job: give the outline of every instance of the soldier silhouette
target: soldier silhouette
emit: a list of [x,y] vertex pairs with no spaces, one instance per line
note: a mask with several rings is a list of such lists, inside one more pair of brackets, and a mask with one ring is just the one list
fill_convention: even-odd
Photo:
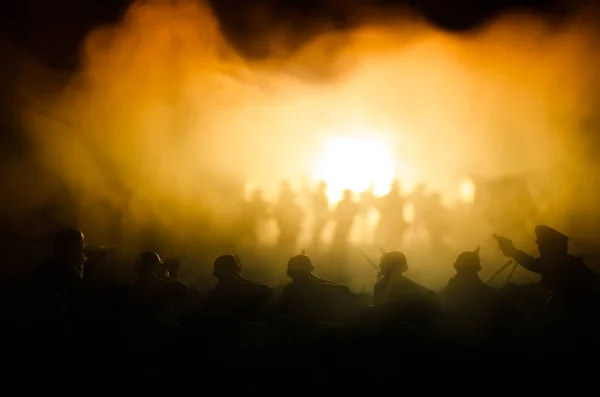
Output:
[[380,271],[374,287],[374,299],[375,307],[380,313],[391,316],[396,320],[400,320],[416,326],[429,327],[437,312],[437,301],[435,293],[404,276],[408,268],[406,256],[402,252],[396,251],[392,251],[382,254],[380,261]]
[[335,225],[334,240],[334,246],[339,247],[343,247],[347,244],[354,224],[355,218],[358,213],[358,206],[353,199],[353,194],[351,190],[347,189],[343,191],[343,199],[338,203],[334,214],[336,223]]
[[314,267],[310,258],[305,255],[297,255],[289,259],[287,274],[293,281],[283,289],[280,299],[279,314],[291,316],[301,322],[313,322],[330,320],[338,314],[338,310],[345,306],[352,300],[353,296],[347,287],[333,282],[321,279],[313,275]]
[[447,211],[442,202],[442,195],[438,192],[432,192],[426,199],[426,211],[420,215],[422,216],[429,240],[429,244],[432,249],[438,249],[443,247],[444,239],[447,232],[448,224],[447,219],[448,215]]
[[135,263],[135,268],[137,276],[134,286],[134,301],[141,312],[150,310],[156,313],[163,310],[176,310],[171,306],[173,301],[185,297],[189,287],[171,277],[168,266],[156,252],[146,251],[139,255]]
[[380,198],[378,203],[379,219],[376,231],[377,238],[381,244],[387,247],[397,247],[402,245],[407,226],[404,216],[404,209],[406,202],[406,198],[402,196],[399,181],[393,180],[390,191],[386,196]]
[[406,257],[402,252],[396,251],[389,251],[382,255],[380,261],[378,279],[374,287],[374,301],[376,305],[401,305],[409,304],[413,301],[432,297],[434,293],[404,276],[403,274],[409,269]]
[[252,193],[250,199],[243,203],[241,221],[241,227],[242,241],[247,241],[253,245],[257,243],[260,226],[267,220],[269,213],[269,206],[267,202],[264,198],[263,193],[261,189],[255,189]]
[[443,293],[445,306],[452,312],[460,312],[473,318],[483,315],[492,309],[490,305],[493,301],[494,297],[494,292],[492,288],[483,282],[479,276],[481,270],[481,266],[478,247],[475,251],[470,251],[462,252],[457,258],[454,265],[457,274],[450,279]]
[[456,306],[463,306],[468,305],[472,302],[481,302],[481,300],[487,300],[493,292],[492,288],[483,282],[479,276],[481,270],[481,266],[478,247],[475,251],[467,251],[460,254],[457,258],[454,267],[456,271],[456,275],[451,278],[448,283],[445,290],[446,297],[452,304],[456,301]]
[[135,269],[137,276],[129,301],[127,319],[127,329],[129,340],[128,347],[137,351],[172,349],[174,345],[183,335],[183,327],[179,322],[187,295],[188,286],[169,277],[169,270],[157,252],[147,251],[140,254],[135,260]]
[[504,311],[499,303],[492,288],[483,282],[479,276],[481,265],[478,246],[476,250],[463,252],[458,256],[454,264],[457,274],[450,279],[442,294],[443,301],[449,322],[446,328],[448,332],[454,332],[458,338],[456,342],[460,341],[475,346],[482,347],[493,342],[489,338],[495,335],[495,331],[506,327],[496,328],[503,320]]
[[54,242],[54,255],[42,263],[34,274],[33,281],[34,294],[41,298],[40,303],[44,305],[52,305],[55,309],[66,310],[73,297],[81,288],[84,277],[87,258],[85,240],[83,233],[77,229],[64,229],[55,235]]
[[301,230],[303,215],[303,210],[296,201],[296,195],[287,181],[282,182],[279,198],[274,214],[276,219],[279,231],[278,248],[284,252],[289,252],[294,250]]
[[323,231],[330,217],[329,202],[328,198],[326,194],[327,188],[327,184],[322,181],[318,183],[316,191],[312,194],[312,206],[314,222],[313,229],[313,243],[315,247],[318,247],[321,241]]
[[535,258],[516,248],[510,239],[494,235],[498,242],[499,247],[505,256],[512,258],[527,270],[541,275],[541,285],[547,291],[546,306],[547,319],[558,328],[572,332],[589,332],[591,321],[595,321],[598,309],[598,275],[586,266],[582,259],[568,254],[568,237],[552,228],[542,225],[535,226],[536,242],[540,256]]
[[262,305],[266,303],[273,295],[273,289],[267,285],[245,279],[241,274],[242,267],[238,259],[232,255],[222,255],[215,260],[214,265],[214,274],[218,281],[217,285],[209,292],[207,306],[208,310],[215,314],[225,316],[233,316],[244,319],[256,316]]

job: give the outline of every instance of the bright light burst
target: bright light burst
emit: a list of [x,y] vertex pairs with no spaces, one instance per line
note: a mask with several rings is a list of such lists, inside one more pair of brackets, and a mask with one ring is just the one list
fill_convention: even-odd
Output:
[[343,137],[335,137],[327,140],[313,176],[315,180],[322,180],[328,184],[327,195],[332,203],[337,202],[342,196],[343,190],[350,189],[356,193],[366,190],[373,184],[375,195],[385,195],[389,190],[390,184],[394,177],[394,161],[390,151],[384,142],[373,138]]
[[473,202],[475,195],[475,191],[476,189],[474,184],[472,180],[467,178],[464,178],[460,183],[459,187],[459,191],[460,197],[463,202],[469,203]]

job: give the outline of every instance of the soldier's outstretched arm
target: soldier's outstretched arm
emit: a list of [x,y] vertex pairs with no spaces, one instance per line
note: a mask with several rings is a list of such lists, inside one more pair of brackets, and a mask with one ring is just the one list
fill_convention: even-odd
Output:
[[526,269],[533,272],[538,273],[542,273],[542,267],[537,259],[533,257],[520,250],[516,250],[512,258],[520,265]]
[[541,273],[542,269],[539,263],[535,258],[516,248],[511,240],[507,238],[499,236],[494,234],[493,236],[497,241],[500,249],[504,255],[513,259],[523,267],[528,270],[537,273]]

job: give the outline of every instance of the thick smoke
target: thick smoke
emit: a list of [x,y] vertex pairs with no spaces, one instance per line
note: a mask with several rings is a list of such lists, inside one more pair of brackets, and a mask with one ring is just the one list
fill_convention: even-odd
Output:
[[[506,15],[471,33],[455,35],[439,31],[409,14],[383,20],[372,16],[353,31],[327,31],[320,25],[314,38],[293,52],[288,47],[294,38],[289,29],[274,27],[264,34],[259,46],[273,57],[259,61],[247,61],[225,40],[218,22],[208,5],[192,1],[134,3],[118,25],[101,27],[90,33],[81,48],[83,67],[60,91],[56,80],[36,67],[23,81],[20,91],[35,107],[20,110],[39,160],[47,171],[66,183],[77,198],[80,225],[109,230],[116,222],[130,234],[152,224],[183,242],[223,235],[232,227],[238,196],[248,178],[271,189],[283,178],[297,179],[310,173],[323,134],[339,134],[356,129],[372,130],[393,139],[408,186],[424,179],[451,195],[459,179],[467,175],[523,174],[535,181],[549,180],[554,218],[547,220],[572,229],[563,216],[575,209],[588,215],[596,198],[588,184],[597,181],[598,164],[586,159],[586,122],[596,107],[592,95],[598,63],[594,30],[576,19],[557,26],[531,15]],[[587,236],[597,230],[585,225]],[[116,208],[114,218],[105,214]]]

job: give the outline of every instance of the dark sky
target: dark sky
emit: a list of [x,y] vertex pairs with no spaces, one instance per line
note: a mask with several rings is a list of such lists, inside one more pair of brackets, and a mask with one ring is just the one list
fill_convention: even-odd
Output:
[[[375,7],[390,8],[408,6],[416,10],[433,23],[447,30],[462,30],[471,28],[497,13],[512,8],[527,8],[557,16],[563,15],[566,8],[563,4],[572,4],[573,1],[561,0],[328,0],[211,0],[212,5],[234,45],[249,56],[261,56],[244,51],[245,39],[258,34],[246,22],[244,16],[249,8],[253,7],[256,3],[267,3],[272,10],[271,18],[288,22],[301,29],[307,20],[316,19],[332,20],[341,28],[351,25],[356,12],[357,6],[369,4]],[[79,44],[87,32],[97,25],[117,22],[129,3],[127,0],[4,0],[0,6],[0,14],[4,20],[2,24],[19,43],[35,53],[40,60],[48,67],[72,71],[77,65]]]

